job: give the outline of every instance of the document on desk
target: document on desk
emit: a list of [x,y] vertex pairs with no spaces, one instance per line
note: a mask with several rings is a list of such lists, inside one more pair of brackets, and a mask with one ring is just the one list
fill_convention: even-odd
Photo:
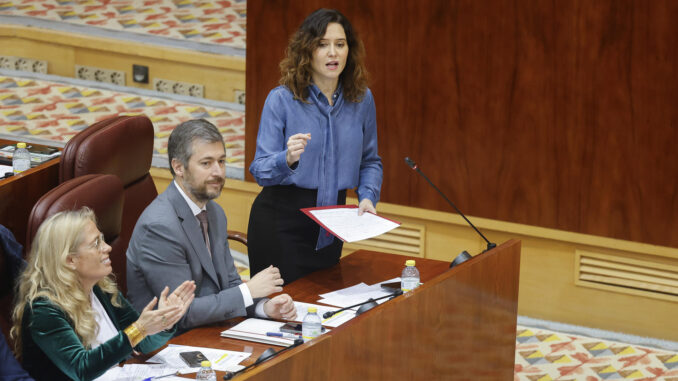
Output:
[[165,348],[147,361],[149,363],[157,363],[170,367],[177,367],[182,373],[187,369],[194,372],[199,368],[188,368],[180,356],[181,352],[199,351],[203,353],[208,360],[212,363],[212,368],[216,370],[225,371],[236,371],[244,368],[239,363],[248,358],[252,353],[231,351],[213,348],[198,347],[181,345],[170,344]]
[[297,312],[297,319],[302,322],[305,315],[306,315],[309,307],[317,307],[317,314],[322,318],[322,325],[329,327],[336,327],[350,320],[356,316],[354,310],[348,310],[340,312],[327,319],[323,318],[323,316],[326,312],[338,310],[337,308],[300,302],[294,302]]
[[231,338],[287,347],[292,345],[295,339],[280,337],[268,336],[266,332],[280,332],[280,327],[286,323],[276,321],[254,318],[248,318],[235,326],[227,330],[221,332],[220,336]]
[[375,237],[385,233],[399,226],[400,223],[372,213],[367,212],[360,216],[358,214],[358,206],[354,205],[340,205],[338,206],[330,206],[310,208],[304,208],[300,210],[307,215],[326,230],[345,242],[354,242]]
[[[198,368],[185,368],[183,371],[175,367],[167,366],[163,364],[126,364],[121,367],[116,366],[110,369],[103,375],[95,379],[94,381],[135,381],[144,380],[150,377],[158,377],[173,374],[187,374],[197,372]],[[176,379],[175,376],[168,376],[162,378],[162,381]],[[187,380],[184,378],[178,378],[181,380]]]
[[[319,295],[321,299],[317,301],[320,303],[337,306],[342,308],[346,307],[367,301],[371,298],[375,299],[381,297],[386,296],[392,293],[381,288],[380,284],[368,285],[364,283],[360,283],[353,286],[343,289]],[[386,298],[376,301],[380,304],[386,302],[390,298]]]

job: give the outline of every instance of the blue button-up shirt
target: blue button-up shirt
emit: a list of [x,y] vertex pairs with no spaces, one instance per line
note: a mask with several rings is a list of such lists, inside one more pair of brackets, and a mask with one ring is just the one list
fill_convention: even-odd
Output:
[[[379,198],[383,174],[381,159],[378,154],[376,112],[372,93],[368,88],[361,102],[351,102],[344,99],[341,87],[334,94],[334,105],[330,105],[327,99],[317,86],[310,85],[308,103],[295,100],[291,91],[282,85],[274,89],[269,93],[264,106],[259,127],[255,157],[249,169],[260,186],[293,185],[307,189],[318,189],[317,206],[336,205],[338,191],[355,188],[360,200],[367,198],[376,206]],[[296,133],[310,133],[311,137],[295,169],[291,169],[286,163],[287,140]],[[331,243],[333,237],[327,237],[322,230],[317,248],[321,248]]]

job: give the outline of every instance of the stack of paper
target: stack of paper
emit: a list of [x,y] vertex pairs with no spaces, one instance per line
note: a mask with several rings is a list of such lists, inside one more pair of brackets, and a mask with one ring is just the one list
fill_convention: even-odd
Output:
[[181,374],[187,371],[194,372],[199,368],[189,368],[180,356],[181,352],[199,351],[203,353],[208,360],[212,363],[212,368],[216,370],[227,371],[236,371],[243,368],[239,363],[248,358],[252,353],[240,352],[211,348],[187,346],[171,344],[151,358],[146,362],[162,364],[163,366],[179,368]]
[[221,332],[221,336],[243,340],[251,341],[280,346],[289,346],[294,343],[294,339],[289,338],[268,336],[266,332],[280,332],[280,327],[286,323],[282,322],[253,318],[249,318],[229,329]]
[[369,212],[358,215],[358,206],[354,205],[341,205],[339,206],[329,206],[310,208],[303,208],[301,210],[326,230],[345,242],[353,242],[362,240],[372,238],[385,233],[399,226],[400,223]]
[[[163,364],[126,364],[121,367],[116,366],[110,369],[103,375],[95,379],[95,381],[135,381],[144,380],[150,377],[156,377],[165,376],[169,374],[184,374],[195,373],[200,368],[187,368],[181,370],[175,367],[167,366]],[[185,380],[187,378],[171,377],[163,377],[163,381],[176,379]]]
[[[392,294],[391,293],[382,289],[379,283],[371,286],[364,283],[360,283],[344,289],[331,292],[319,295],[323,299],[317,300],[320,303],[342,307],[346,307],[367,301],[371,298],[374,299]],[[378,300],[377,303],[382,303],[388,300],[388,298],[383,298],[385,299]]]
[[304,317],[307,313],[308,307],[316,307],[319,315],[322,320],[322,325],[330,327],[336,327],[350,320],[355,317],[355,311],[351,310],[348,310],[340,312],[327,319],[323,318],[324,314],[329,311],[334,311],[338,308],[305,303],[301,302],[294,302],[297,312],[297,318],[302,322]]

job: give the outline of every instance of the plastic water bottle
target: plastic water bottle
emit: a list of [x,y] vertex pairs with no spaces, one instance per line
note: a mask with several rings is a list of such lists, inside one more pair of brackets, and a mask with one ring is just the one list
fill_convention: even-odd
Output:
[[403,292],[407,292],[412,290],[419,286],[420,280],[420,275],[418,270],[415,266],[415,260],[407,260],[405,264],[407,266],[402,270],[401,281],[401,288]]
[[13,168],[13,173],[16,174],[30,169],[30,154],[26,147],[26,143],[22,142],[17,143],[17,147],[14,151],[12,160]]
[[320,317],[317,313],[317,307],[308,307],[307,313],[303,320],[302,325],[302,336],[305,342],[313,339],[317,337],[321,334],[322,326]]
[[216,375],[215,371],[211,368],[211,362],[209,361],[202,361],[201,364],[201,369],[198,371],[196,376],[196,380],[209,381],[216,381]]

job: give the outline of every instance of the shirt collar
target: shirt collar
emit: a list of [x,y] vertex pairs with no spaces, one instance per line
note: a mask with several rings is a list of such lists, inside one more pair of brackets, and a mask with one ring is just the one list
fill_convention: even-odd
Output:
[[184,198],[192,212],[194,216],[195,215],[199,214],[201,211],[206,210],[206,204],[205,207],[201,208],[186,195],[183,190],[179,185],[175,179],[174,181],[173,181],[177,189],[183,198]]
[[[309,87],[309,91],[315,100],[325,99],[326,100],[325,96],[317,86],[313,83],[311,83]],[[332,103],[336,104],[338,99],[342,96],[343,92],[341,82],[339,82],[337,88],[333,94],[334,102]]]

